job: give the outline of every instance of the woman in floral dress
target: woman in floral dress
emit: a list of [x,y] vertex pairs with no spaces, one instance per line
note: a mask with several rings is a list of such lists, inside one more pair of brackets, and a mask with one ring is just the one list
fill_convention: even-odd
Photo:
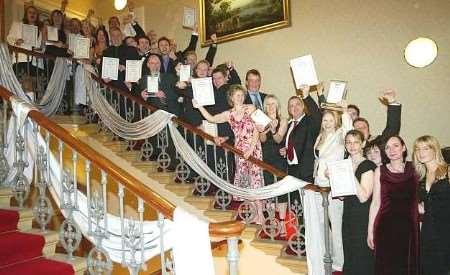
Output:
[[[255,106],[244,104],[246,93],[245,89],[239,85],[233,85],[228,92],[228,99],[232,109],[226,111],[216,115],[211,116],[208,111],[193,100],[194,107],[199,109],[203,116],[211,123],[220,123],[229,122],[235,136],[235,147],[243,152],[243,158],[236,155],[236,162],[234,184],[237,186],[250,189],[255,189],[263,186],[262,179],[262,169],[258,166],[251,163],[248,159],[251,156],[262,161],[262,151],[257,128],[250,115],[255,111]],[[262,205],[260,201],[256,201],[257,210],[258,212],[255,221],[260,224],[263,218],[262,211]],[[240,198],[234,197],[234,199],[240,200]]]

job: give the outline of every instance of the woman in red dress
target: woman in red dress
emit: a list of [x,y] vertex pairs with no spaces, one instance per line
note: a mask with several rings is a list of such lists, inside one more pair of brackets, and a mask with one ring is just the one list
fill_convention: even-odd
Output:
[[411,162],[406,162],[407,149],[402,138],[398,136],[393,136],[388,139],[384,149],[388,160],[387,164],[381,166],[375,173],[375,182],[373,192],[373,196],[369,215],[368,242],[369,248],[374,249],[375,261],[375,274],[380,275],[415,275],[419,274],[419,263],[418,258],[419,254],[418,235],[419,229],[418,218],[417,195],[418,178],[414,168]]

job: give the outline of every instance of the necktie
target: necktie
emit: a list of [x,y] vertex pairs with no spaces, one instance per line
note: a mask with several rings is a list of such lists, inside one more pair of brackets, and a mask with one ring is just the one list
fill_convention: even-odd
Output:
[[256,108],[261,110],[263,109],[258,98],[258,96],[257,92],[256,92],[252,94],[254,102],[254,104]]
[[293,131],[294,131],[296,126],[297,126],[299,122],[298,121],[294,121],[294,125],[290,133],[288,140],[288,144],[286,152],[288,160],[291,161],[294,159],[294,153],[293,136]]

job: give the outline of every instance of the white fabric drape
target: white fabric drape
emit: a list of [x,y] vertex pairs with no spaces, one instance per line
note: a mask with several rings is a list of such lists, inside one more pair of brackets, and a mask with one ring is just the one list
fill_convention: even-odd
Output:
[[[56,58],[52,74],[43,97],[42,98],[39,103],[34,106],[47,116],[50,116],[56,113],[63,99],[66,81],[70,73],[70,66],[66,58]],[[28,103],[33,103],[28,97],[23,89],[14,72],[8,48],[6,44],[2,43],[0,46],[0,84],[23,100]]]

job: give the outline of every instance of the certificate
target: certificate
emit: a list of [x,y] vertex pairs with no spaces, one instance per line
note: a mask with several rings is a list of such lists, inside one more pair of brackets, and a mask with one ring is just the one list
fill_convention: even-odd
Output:
[[347,82],[344,81],[332,80],[331,79],[326,101],[328,103],[333,103],[335,104],[339,102],[343,99],[345,95]]
[[69,51],[70,49],[73,53],[75,50],[75,38],[78,36],[75,34],[69,33],[68,36],[68,45]]
[[26,24],[22,24],[22,39],[24,40],[23,44],[24,44],[31,47],[37,47],[38,31],[38,27],[33,25]]
[[152,94],[156,94],[158,92],[159,88],[159,77],[155,76],[148,76],[147,79],[147,92]]
[[75,37],[73,43],[74,41],[74,48],[73,50],[74,54],[74,58],[79,59],[89,59],[90,55],[90,40],[89,38],[79,37]]
[[352,163],[351,159],[346,159],[344,160],[327,162],[328,172],[329,170],[329,176],[331,188],[331,193],[332,197],[346,196],[355,195],[356,193],[355,178],[353,170]]
[[182,81],[188,82],[191,77],[191,70],[190,65],[181,65],[180,70],[180,75],[179,77],[181,82]]
[[196,19],[196,14],[195,9],[187,7],[184,7],[183,23],[183,27],[189,28],[193,29],[195,25]]
[[102,78],[107,78],[113,80],[118,80],[119,60],[118,58],[104,57],[102,59]]
[[313,60],[312,55],[308,55],[300,57],[290,60],[290,63],[295,83],[298,90],[301,85],[307,85],[311,86],[319,84],[318,80]]
[[269,125],[272,120],[262,111],[260,109],[256,109],[251,115],[252,120],[256,123],[255,124],[263,126],[265,128]]
[[[203,120],[202,123],[202,130],[208,134],[214,137],[217,137],[218,135],[218,131],[217,124],[208,122],[207,120]],[[206,140],[206,143],[209,145],[213,145],[214,143],[208,140]]]
[[193,98],[197,101],[198,105],[202,106],[215,105],[214,91],[211,77],[204,77],[206,78],[202,78],[192,79],[191,81],[193,92]]
[[58,33],[58,29],[56,27],[48,26],[47,27],[47,40],[50,41],[59,41]]
[[142,75],[142,61],[140,60],[126,60],[126,65],[125,82],[138,82]]

